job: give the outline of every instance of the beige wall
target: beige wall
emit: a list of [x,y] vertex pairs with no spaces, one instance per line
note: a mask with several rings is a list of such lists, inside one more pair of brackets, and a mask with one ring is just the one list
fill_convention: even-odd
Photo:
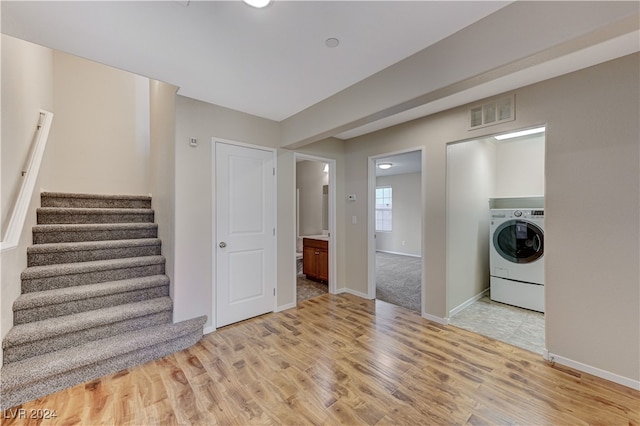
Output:
[[422,219],[421,204],[421,173],[410,173],[406,174],[376,177],[376,186],[392,186],[392,232],[376,232],[376,250],[417,256],[421,256],[421,223]]
[[[280,141],[280,128],[278,123],[177,95],[176,102],[175,189],[175,242],[174,299],[174,320],[178,321],[201,315],[210,316],[205,329],[211,330],[215,323],[213,304],[213,230],[215,201],[212,197],[212,178],[215,171],[212,165],[212,137],[244,143],[276,148]],[[296,265],[295,260],[295,160],[293,151],[278,149],[277,154],[277,228],[278,244],[277,289],[276,310],[295,306],[294,294]],[[341,184],[344,180],[343,143],[335,138],[307,146],[297,152],[336,159],[337,212],[344,211],[344,191]],[[345,289],[344,220],[339,214],[336,225],[336,252],[340,259],[337,265],[337,290]],[[191,137],[198,138],[198,146],[194,148],[188,144]]]
[[[19,173],[28,151],[38,118],[40,108],[53,111],[53,63],[51,50],[17,39],[2,35],[2,136],[0,145],[2,161],[1,175],[2,183],[2,222],[11,211],[12,197],[18,195],[15,187],[21,183],[16,177]],[[20,274],[27,266],[26,248],[32,244],[31,228],[36,223],[35,208],[40,205],[39,192],[34,192],[18,245],[15,249],[3,251],[0,256],[0,339],[2,339],[13,325],[13,303],[21,292]],[[47,170],[50,169],[48,155],[51,150],[49,146],[45,152],[37,182],[35,188],[40,188],[47,179]],[[0,364],[2,359],[2,350],[0,346]]]
[[150,154],[149,158],[150,180],[149,190],[152,196],[152,205],[155,221],[158,225],[158,236],[162,242],[162,254],[166,257],[165,271],[170,280],[170,289],[172,298],[175,292],[175,281],[174,277],[175,259],[174,235],[175,231],[175,138],[176,125],[175,102],[177,87],[172,85],[154,80],[149,80],[150,108]]
[[[215,172],[212,162],[212,137],[275,148],[279,142],[279,125],[275,122],[180,96],[176,97],[175,176],[175,259],[174,282],[174,320],[179,321],[206,314],[209,318],[205,327],[210,328],[214,325],[212,284],[213,262],[212,224],[214,220],[215,201],[212,197],[212,177]],[[189,140],[192,136],[198,139],[198,146],[194,148],[189,145]],[[279,216],[278,221],[278,231],[284,225]],[[279,207],[281,192],[278,188]],[[291,174],[288,178],[293,181]]]
[[495,142],[495,180],[493,184],[492,197],[508,197],[539,196],[544,194],[544,135],[537,135],[531,137],[521,138],[499,142]]
[[640,55],[635,54],[581,72],[554,79],[533,94],[530,104],[540,103],[539,109],[522,113],[548,117],[545,163],[546,167],[545,268],[547,327],[546,347],[553,353],[636,380],[640,380],[640,280],[638,267],[640,238],[639,226],[640,184],[639,161],[640,130],[638,118],[640,114]]
[[299,235],[322,235],[323,227],[323,185],[328,185],[328,173],[323,172],[324,163],[315,161],[304,160],[296,163],[296,185],[299,190]]
[[[574,73],[516,90],[516,121],[473,131],[467,131],[467,107],[458,108],[351,140],[346,145],[346,192],[360,195],[357,201],[347,205],[345,215],[366,218],[367,156],[424,145],[425,151],[423,169],[423,195],[425,199],[424,242],[424,308],[427,314],[442,318],[447,316],[446,258],[446,143],[479,138],[486,135],[547,123],[545,163],[546,251],[545,257],[546,309],[546,346],[551,353],[636,381],[640,379],[640,294],[638,262],[639,256],[639,140],[639,55],[635,54]],[[347,280],[352,289],[365,292],[367,286],[367,259],[363,249],[367,244],[367,225],[361,221],[356,225],[346,227],[346,251],[349,255]]]
[[2,76],[2,90],[1,94],[2,110],[2,128],[1,164],[2,176],[0,194],[2,235],[5,235],[11,210],[15,203],[23,179],[21,173],[25,168],[39,116],[40,109],[53,111],[53,52],[49,49],[8,36],[1,34]]
[[447,232],[447,315],[451,311],[484,291],[489,285],[489,199],[493,191],[496,171],[496,145],[487,139],[447,145],[447,216],[446,220]]
[[52,146],[51,154],[55,163],[61,166],[54,169],[45,189],[50,191],[65,192],[120,194],[147,194],[149,190],[149,81],[145,78],[73,56],[54,51],[54,97],[55,123],[53,127],[55,142]]

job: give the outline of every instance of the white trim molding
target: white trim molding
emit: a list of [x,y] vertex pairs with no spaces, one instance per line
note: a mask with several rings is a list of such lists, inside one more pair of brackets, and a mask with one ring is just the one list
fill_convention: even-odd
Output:
[[489,292],[490,288],[486,288],[480,293],[474,296],[456,307],[450,310],[449,313],[448,317],[450,318],[452,317],[483,297]]
[[449,323],[449,318],[443,318],[423,312],[421,316],[425,319],[435,322],[442,325],[448,325]]
[[364,299],[371,300],[375,299],[375,297],[370,297],[368,294],[357,291],[347,288],[339,288],[341,289],[336,289],[336,294],[346,293],[354,295],[360,297]]
[[284,305],[277,306],[275,310],[275,312],[279,312],[284,311],[289,309],[294,308],[297,306],[296,302],[292,302]]
[[391,254],[406,256],[416,258],[423,258],[421,257],[423,256],[414,254],[398,252],[386,250],[382,250],[376,249],[376,252]]
[[569,367],[621,385],[640,391],[640,381],[621,376],[611,372],[604,370],[555,354],[551,353],[544,349],[543,355],[544,359],[552,363],[555,363]]

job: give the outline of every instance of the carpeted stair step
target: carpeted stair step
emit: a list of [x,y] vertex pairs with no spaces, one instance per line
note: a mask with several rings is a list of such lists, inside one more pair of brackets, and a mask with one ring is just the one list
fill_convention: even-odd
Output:
[[147,196],[129,195],[106,195],[84,194],[56,193],[54,192],[43,192],[41,195],[41,207],[57,207],[80,208],[134,208],[151,209],[151,197]]
[[197,343],[203,337],[202,329],[207,317],[204,316],[174,324],[165,324],[83,344],[79,346],[45,354],[20,361],[3,365],[0,376],[0,409],[5,410],[33,399],[137,365],[154,360],[189,347]]
[[13,304],[14,320],[14,325],[22,324],[62,316],[74,314],[107,307],[131,303],[165,296],[169,296],[169,278],[165,275],[150,276],[95,284],[84,285],[44,291],[33,292],[20,295]]
[[17,325],[11,328],[3,340],[3,355],[4,363],[11,363],[46,353],[55,351],[85,343],[161,324],[172,322],[172,301],[168,296],[154,299],[106,308]]
[[37,225],[32,228],[34,244],[60,243],[65,242],[98,241],[151,238],[157,238],[157,224],[153,223],[118,223],[116,224],[67,224],[45,225]]
[[172,325],[173,304],[169,295],[169,279],[165,274],[165,259],[162,255],[150,197],[141,196],[41,193],[41,208],[37,209],[38,224],[32,228],[34,246],[27,249],[28,267],[22,272],[22,293],[14,303],[14,325],[2,340],[4,364],[0,372],[0,409],[5,409],[56,391],[165,356],[193,345],[202,338],[206,316]]
[[22,293],[50,290],[68,287],[122,280],[125,279],[156,275],[163,275],[165,271],[165,258],[161,255],[105,260],[86,262],[28,267],[21,273],[22,285]]
[[144,239],[118,240],[60,243],[38,244],[27,248],[27,266],[40,266],[64,263],[71,263],[113,259],[118,258],[150,256],[161,254],[161,241],[156,238],[148,238]]
[[154,222],[154,211],[151,209],[135,209],[113,208],[61,208],[46,207],[37,209],[37,224],[81,224],[104,223],[149,223]]

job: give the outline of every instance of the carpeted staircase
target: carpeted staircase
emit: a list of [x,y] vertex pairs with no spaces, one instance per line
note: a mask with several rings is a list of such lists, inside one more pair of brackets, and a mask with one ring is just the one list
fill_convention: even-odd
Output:
[[22,274],[22,295],[14,302],[14,325],[2,341],[4,365],[0,371],[0,409],[5,409],[80,383],[165,356],[193,345],[202,338],[205,316],[174,324],[172,320],[173,305],[169,293],[169,279],[165,274],[165,260],[162,255],[150,197],[47,193],[41,193],[41,206],[37,212],[37,224],[33,229],[33,245],[27,249],[28,267]]

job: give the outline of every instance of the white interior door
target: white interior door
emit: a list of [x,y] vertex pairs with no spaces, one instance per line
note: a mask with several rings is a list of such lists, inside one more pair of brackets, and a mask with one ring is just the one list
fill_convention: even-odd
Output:
[[276,260],[275,215],[275,164],[273,151],[253,148],[220,142],[216,142],[215,148],[216,180],[216,306],[216,328],[273,311],[275,304]]

